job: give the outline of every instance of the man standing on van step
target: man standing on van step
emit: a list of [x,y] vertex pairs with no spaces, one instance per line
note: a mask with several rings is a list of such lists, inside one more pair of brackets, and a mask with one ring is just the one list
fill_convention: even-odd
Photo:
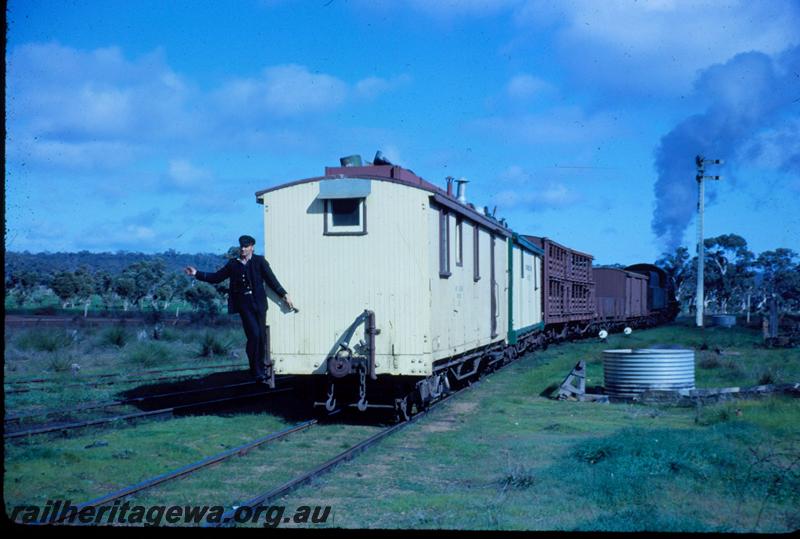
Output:
[[265,258],[259,255],[253,256],[255,239],[247,234],[239,238],[239,258],[229,260],[225,266],[213,273],[200,271],[191,266],[184,268],[185,273],[190,276],[195,276],[198,280],[215,284],[229,278],[228,314],[239,313],[247,340],[246,349],[251,372],[258,382],[274,385],[272,366],[270,361],[269,372],[265,372],[265,361],[267,341],[266,322],[267,299],[264,282],[280,297],[289,309],[296,310],[287,293],[278,281]]

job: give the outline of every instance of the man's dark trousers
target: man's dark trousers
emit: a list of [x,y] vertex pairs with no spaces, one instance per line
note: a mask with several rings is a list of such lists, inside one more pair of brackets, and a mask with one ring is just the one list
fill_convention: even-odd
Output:
[[266,310],[262,310],[258,308],[252,294],[244,296],[244,301],[241,301],[239,312],[241,319],[243,328],[247,338],[246,351],[248,357],[251,373],[257,378],[265,377],[266,324]]
[[215,284],[230,278],[230,291],[228,297],[228,311],[231,314],[239,312],[247,339],[246,348],[252,374],[257,377],[266,375],[264,365],[267,344],[266,321],[267,297],[264,282],[280,297],[285,297],[286,291],[280,284],[263,256],[254,255],[246,265],[235,259],[229,260],[224,267],[213,273],[197,271],[196,276],[198,280]]

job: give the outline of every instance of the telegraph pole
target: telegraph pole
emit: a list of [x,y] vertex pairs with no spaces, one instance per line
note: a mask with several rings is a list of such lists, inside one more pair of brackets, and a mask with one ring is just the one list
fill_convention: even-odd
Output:
[[697,169],[696,180],[698,184],[698,195],[697,244],[697,273],[696,304],[696,323],[697,327],[703,327],[704,315],[704,229],[704,180],[721,180],[723,176],[709,176],[705,175],[705,166],[711,164],[722,165],[724,160],[716,159],[705,159],[699,154],[695,159]]

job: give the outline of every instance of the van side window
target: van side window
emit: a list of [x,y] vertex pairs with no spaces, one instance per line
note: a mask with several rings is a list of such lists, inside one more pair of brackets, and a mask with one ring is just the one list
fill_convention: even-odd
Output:
[[479,281],[481,277],[480,273],[479,238],[479,228],[476,222],[473,227],[473,278],[474,282]]
[[444,209],[439,209],[439,268],[440,266],[439,275],[443,278],[448,278],[451,274],[450,270],[449,225],[449,213]]

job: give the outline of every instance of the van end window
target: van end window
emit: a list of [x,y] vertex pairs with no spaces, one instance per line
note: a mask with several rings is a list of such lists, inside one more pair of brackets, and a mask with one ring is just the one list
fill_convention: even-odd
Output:
[[325,200],[324,205],[324,235],[365,235],[367,232],[367,216],[365,198],[343,198]]

